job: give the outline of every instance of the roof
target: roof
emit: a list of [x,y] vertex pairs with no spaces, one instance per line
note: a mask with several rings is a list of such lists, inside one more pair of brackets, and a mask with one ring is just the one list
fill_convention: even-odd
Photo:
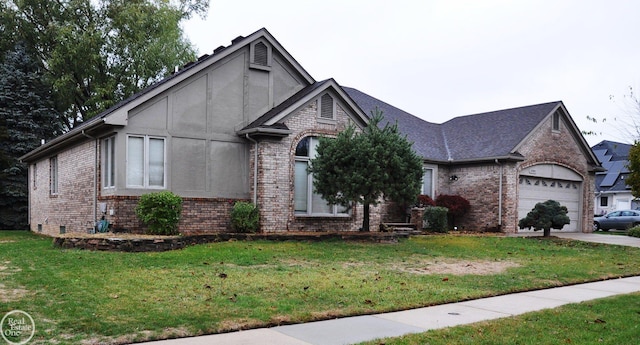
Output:
[[345,88],[346,91],[366,113],[370,113],[377,107],[383,111],[384,119],[382,126],[397,121],[399,130],[406,135],[408,139],[414,143],[414,150],[426,160],[437,162],[466,162],[500,159],[524,160],[516,149],[538,125],[548,116],[558,109],[563,106],[561,101],[552,102],[458,117],[441,124],[431,123],[353,88]]
[[628,159],[629,151],[632,145],[628,144],[610,141],[605,140],[593,146],[592,149],[606,171],[596,173],[596,192],[617,192],[628,191],[631,189],[627,185],[625,180],[630,172],[628,168]]
[[316,82],[304,88],[280,104],[268,111],[257,119],[239,131],[238,134],[249,134],[254,133],[271,134],[273,126],[286,127],[281,121],[287,116],[326,90],[332,90],[341,100],[344,106],[348,107],[355,115],[358,125],[364,127],[368,123],[368,118],[361,108],[344,89],[333,79],[327,79],[327,80]]

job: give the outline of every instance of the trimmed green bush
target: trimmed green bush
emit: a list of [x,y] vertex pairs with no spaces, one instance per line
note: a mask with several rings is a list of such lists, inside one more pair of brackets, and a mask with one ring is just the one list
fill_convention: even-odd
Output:
[[252,203],[248,202],[236,202],[231,212],[231,226],[234,231],[241,232],[256,232],[259,228],[259,211],[257,207]]
[[627,235],[629,236],[636,237],[640,237],[640,226],[635,226],[637,227],[630,228],[628,231]]
[[178,233],[177,228],[181,213],[182,207],[182,198],[179,196],[169,191],[164,191],[142,195],[136,207],[135,212],[139,219],[149,227],[147,233],[155,235],[174,235]]
[[427,207],[424,211],[423,218],[426,222],[426,227],[432,231],[436,232],[445,233],[449,230],[448,229],[447,219],[448,209],[445,207],[433,206],[435,207]]

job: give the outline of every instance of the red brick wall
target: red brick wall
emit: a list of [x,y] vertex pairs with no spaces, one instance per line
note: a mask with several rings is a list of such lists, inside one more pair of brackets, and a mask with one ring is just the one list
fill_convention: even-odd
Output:
[[[181,217],[178,226],[179,232],[185,235],[190,235],[229,231],[230,229],[230,213],[236,200],[213,198],[183,198],[183,204]],[[105,217],[112,225],[113,230],[136,233],[144,233],[148,227],[140,222],[135,214],[135,208],[140,197],[134,196],[110,196],[101,198],[98,202],[103,202],[107,204],[107,212]],[[110,214],[113,209],[113,215]]]
[[31,231],[38,232],[38,225],[41,225],[42,233],[50,235],[59,234],[62,225],[66,232],[86,232],[94,223],[93,215],[95,146],[95,141],[87,141],[57,154],[58,168],[58,195],[50,195],[50,158],[42,159],[37,162],[37,174],[35,186],[33,182],[33,165],[30,166],[29,189],[30,193],[29,200],[29,206],[30,210],[29,219]]
[[[538,164],[556,164],[570,169],[583,177],[583,184],[582,231],[590,232],[593,214],[593,191],[595,174],[588,172],[589,164],[579,145],[564,122],[561,123],[561,129],[558,133],[551,130],[551,118],[548,119],[528,139],[517,151],[526,158],[523,162],[502,164],[502,222],[501,231],[510,233],[518,230],[517,226],[518,188],[519,173],[528,167]],[[456,225],[465,230],[476,231],[494,230],[499,224],[498,217],[500,165],[492,162],[481,165],[439,166],[437,188],[439,194],[455,194],[463,196],[470,201],[471,209],[467,215],[455,220]],[[458,176],[458,181],[452,181],[448,179],[453,175]]]

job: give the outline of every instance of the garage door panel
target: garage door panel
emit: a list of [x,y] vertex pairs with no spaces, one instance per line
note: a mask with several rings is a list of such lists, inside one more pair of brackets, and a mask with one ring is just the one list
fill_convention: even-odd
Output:
[[577,231],[579,223],[581,187],[581,182],[552,179],[526,176],[521,176],[519,184],[518,220],[524,218],[527,214],[539,202],[543,202],[547,200],[555,200],[568,209],[568,215],[570,219],[570,223],[561,230],[566,231]]

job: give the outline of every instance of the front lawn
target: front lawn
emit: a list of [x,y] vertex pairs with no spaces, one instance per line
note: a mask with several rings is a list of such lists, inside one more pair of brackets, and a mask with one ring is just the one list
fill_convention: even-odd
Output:
[[29,312],[36,324],[36,336],[31,343],[48,343],[53,340],[62,343],[124,343],[133,341],[221,332],[245,328],[300,322],[350,315],[406,309],[513,292],[623,276],[640,274],[640,249],[553,239],[488,236],[422,236],[404,240],[397,244],[381,244],[335,241],[319,242],[300,242],[234,241],[193,246],[179,251],[159,253],[116,253],[53,249],[51,239],[24,232],[4,232],[0,233],[0,314],[17,309]]

